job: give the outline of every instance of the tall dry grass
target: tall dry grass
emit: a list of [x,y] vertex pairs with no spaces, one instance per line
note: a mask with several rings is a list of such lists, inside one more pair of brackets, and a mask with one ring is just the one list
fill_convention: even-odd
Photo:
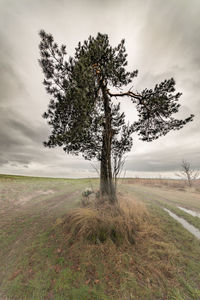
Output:
[[[93,282],[93,278],[97,277],[98,264],[101,264],[103,272],[101,280],[105,285],[109,295],[117,295],[112,291],[116,291],[119,285],[126,285],[133,277],[137,279],[139,285],[153,289],[159,286],[166,287],[166,280],[173,282],[174,275],[177,271],[173,260],[178,258],[179,253],[173,244],[165,240],[164,235],[160,227],[160,219],[150,214],[144,204],[127,195],[125,196],[120,196],[118,206],[114,207],[104,202],[100,204],[87,207],[79,208],[69,212],[62,223],[62,229],[64,232],[70,255],[74,266],[78,262],[84,266],[87,281]],[[115,299],[125,299],[126,293],[127,292],[120,292],[120,297]]]
[[122,185],[123,184],[138,184],[146,186],[157,187],[165,187],[171,189],[185,190],[189,189],[197,193],[200,192],[200,179],[194,180],[193,180],[192,184],[192,188],[189,188],[187,180],[168,179],[156,178],[125,178],[121,180]]
[[68,240],[72,243],[78,240],[84,240],[90,243],[99,244],[104,243],[109,240],[113,242],[115,245],[130,244],[134,244],[137,233],[144,224],[144,223],[148,218],[148,212],[144,204],[134,200],[122,198],[119,199],[118,205],[114,206],[107,203],[108,202],[103,202],[92,206],[75,209],[68,214],[65,219],[63,225],[64,229],[67,234]]

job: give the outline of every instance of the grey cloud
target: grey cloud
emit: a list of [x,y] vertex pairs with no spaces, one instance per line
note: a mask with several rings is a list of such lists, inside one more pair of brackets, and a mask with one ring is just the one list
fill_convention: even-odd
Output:
[[2,166],[9,163],[9,160],[7,160],[2,157],[0,157],[0,166]]
[[19,92],[22,87],[22,85],[15,73],[12,67],[8,64],[5,63],[7,62],[0,62],[0,71],[1,69],[0,78],[0,88],[1,102],[5,102],[8,101],[12,98],[15,93],[19,93]]
[[196,149],[191,148],[189,151],[187,148],[187,153],[185,153],[185,149],[180,148],[182,147],[178,147],[173,149],[163,149],[163,151],[152,152],[148,154],[139,155],[128,157],[127,162],[125,168],[130,171],[156,172],[175,172],[180,169],[181,161],[184,159],[190,162],[193,168],[200,169],[200,152]]
[[[53,34],[58,43],[66,43],[68,53],[72,54],[79,40],[84,41],[90,34],[95,35],[98,31],[108,33],[112,44],[116,45],[122,38],[126,39],[129,67],[132,69],[139,68],[139,78],[135,80],[134,87],[139,90],[152,87],[164,79],[174,77],[177,83],[177,91],[183,92],[181,99],[182,108],[176,116],[182,118],[191,113],[196,113],[195,122],[187,125],[182,131],[172,133],[151,144],[141,143],[134,134],[133,151],[128,155],[127,170],[132,170],[157,172],[172,171],[178,166],[180,160],[184,158],[192,162],[195,166],[199,166],[200,159],[199,155],[200,141],[199,137],[200,119],[200,107],[199,103],[200,87],[200,56],[199,52],[200,42],[200,24],[199,20],[200,10],[199,0],[171,0],[167,1],[157,0],[130,0],[78,1],[58,0],[30,1],[0,0],[0,69],[0,172],[58,176],[86,176],[95,173],[89,162],[85,161],[81,158],[66,155],[61,149],[45,149],[42,144],[49,134],[49,128],[40,115],[46,110],[49,99],[42,85],[42,73],[37,63],[39,38],[38,31],[42,28]],[[130,121],[134,121],[136,115],[134,106],[127,101],[123,101],[123,108],[127,114]]]
[[26,122],[27,123],[17,120],[13,119],[8,122],[10,127],[15,129],[17,131],[23,136],[31,140],[40,144],[42,144],[44,138],[45,136],[46,138],[48,130],[47,132],[45,125],[43,128],[41,125],[41,128],[34,124],[30,124],[27,119]]
[[5,33],[2,33],[0,28],[0,42],[1,46],[0,51],[0,101],[1,103],[6,102],[10,102],[13,98],[15,95],[20,93],[24,90],[24,86],[22,82],[15,69],[15,63],[14,58],[12,53],[13,51],[12,47],[8,40],[8,35],[7,37]]
[[26,138],[38,143],[41,143],[45,136],[47,136],[49,131],[45,123],[40,122],[39,124],[32,122],[32,120],[29,120],[29,116],[24,115],[19,113],[13,109],[5,106],[0,105],[0,109],[2,114],[0,120],[1,132],[3,136],[6,135],[11,138],[12,136],[12,131],[13,133],[13,137],[15,137],[16,141],[17,145],[18,144],[17,140],[21,137]]
[[2,115],[0,121],[0,154],[2,158],[0,161],[0,165],[4,165],[9,162],[14,162],[20,165],[29,165],[32,161],[37,160],[41,157],[41,151],[43,147],[42,143],[48,134],[48,128],[43,124],[38,125],[31,122],[24,116],[19,114],[15,111],[13,109],[9,109],[5,107],[0,106],[0,110],[2,111]]
[[7,133],[9,132],[1,132],[0,135],[0,150],[3,154],[4,151],[8,151],[8,149],[19,146],[21,146],[21,144],[20,140],[18,140],[13,136],[11,136]]

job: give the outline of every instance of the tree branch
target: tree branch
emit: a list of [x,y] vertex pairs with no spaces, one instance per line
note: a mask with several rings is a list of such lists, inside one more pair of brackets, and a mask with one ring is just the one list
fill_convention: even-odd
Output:
[[109,95],[109,96],[114,97],[120,97],[127,96],[140,100],[142,99],[142,96],[138,94],[134,94],[134,93],[130,91],[123,93],[114,93],[114,94],[109,91],[109,88],[107,91]]

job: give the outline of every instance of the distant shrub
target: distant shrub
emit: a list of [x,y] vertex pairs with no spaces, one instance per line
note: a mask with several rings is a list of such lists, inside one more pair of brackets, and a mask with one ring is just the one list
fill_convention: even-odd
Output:
[[90,205],[90,201],[91,202],[89,198],[90,195],[94,193],[94,191],[90,188],[86,188],[82,193],[81,206],[85,207]]
[[90,196],[93,192],[94,191],[90,188],[87,188],[82,192],[82,196],[85,197],[89,197],[89,194]]

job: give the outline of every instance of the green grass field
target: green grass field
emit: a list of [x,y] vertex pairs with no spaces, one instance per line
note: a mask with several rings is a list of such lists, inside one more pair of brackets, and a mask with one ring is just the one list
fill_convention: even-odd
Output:
[[74,208],[79,207],[83,190],[88,187],[98,189],[98,180],[94,179],[58,179],[0,175],[0,295],[0,299],[11,299],[15,300],[32,299],[70,299],[75,300],[116,299],[120,300],[139,299],[143,300],[166,299],[183,300],[189,299],[200,300],[200,242],[167,214],[162,208],[166,207],[184,218],[199,229],[200,227],[199,219],[191,216],[178,209],[177,205],[200,211],[200,193],[187,189],[181,190],[173,186],[140,183],[133,180],[123,180],[119,185],[119,197],[127,198],[131,201],[139,201],[146,205],[148,212],[148,220],[144,221],[136,233],[134,245],[123,245],[118,247],[110,241],[102,244],[92,244],[81,241],[73,244],[68,243],[67,235],[62,225],[67,213]]

